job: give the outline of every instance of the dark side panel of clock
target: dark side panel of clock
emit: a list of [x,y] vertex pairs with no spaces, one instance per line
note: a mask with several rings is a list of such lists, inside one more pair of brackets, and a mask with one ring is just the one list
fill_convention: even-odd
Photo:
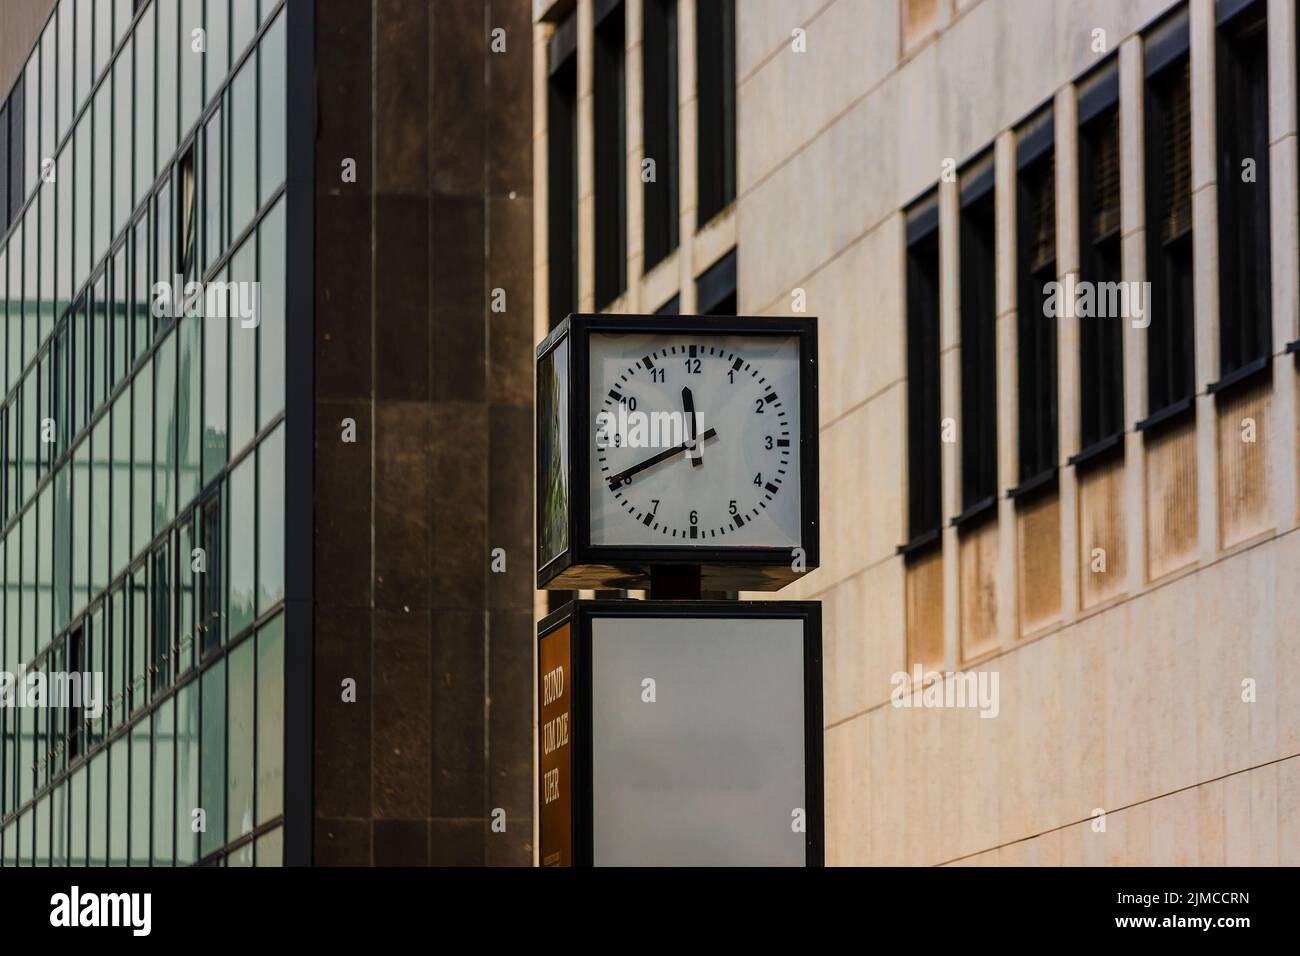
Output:
[[730,317],[570,315],[537,349],[537,560],[539,589],[636,588],[647,586],[651,568],[699,568],[703,587],[709,590],[778,590],[819,565],[817,364],[816,320],[810,317]]

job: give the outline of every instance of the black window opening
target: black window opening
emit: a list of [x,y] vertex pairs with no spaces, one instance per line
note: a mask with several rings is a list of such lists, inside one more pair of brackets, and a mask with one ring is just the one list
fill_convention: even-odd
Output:
[[991,152],[972,164],[961,176],[959,252],[960,283],[961,465],[962,514],[959,520],[996,513],[989,509],[997,497],[997,404],[996,219],[993,158]]
[[572,14],[554,33],[548,47],[547,132],[547,171],[548,221],[547,245],[549,292],[549,323],[552,328],[577,309],[578,268],[577,163],[577,113],[576,18]]
[[654,311],[656,315],[680,315],[680,300],[679,295],[674,295]]
[[1120,164],[1120,133],[1118,99],[1118,67],[1113,62],[1091,78],[1080,90],[1080,127],[1078,141],[1079,183],[1080,279],[1084,284],[1084,304],[1090,294],[1091,307],[1079,309],[1078,323],[1080,355],[1079,405],[1081,449],[1077,461],[1109,448],[1123,449],[1117,438],[1124,432],[1123,332],[1137,305],[1122,286]]
[[908,508],[908,547],[917,547],[937,540],[941,521],[939,290],[940,286],[937,194],[930,194],[907,213],[906,312]]
[[644,159],[642,173],[644,204],[644,270],[648,271],[677,248],[679,243],[679,176],[677,0],[644,0],[642,34]]
[[604,16],[595,24],[593,57],[594,211],[595,220],[594,281],[596,307],[601,310],[622,294],[626,287],[627,220],[625,30],[624,6],[620,3],[606,3],[595,12]]
[[737,271],[736,250],[733,249],[702,273],[696,281],[696,313],[702,315],[735,315],[737,311]]
[[1219,25],[1216,50],[1219,249],[1219,315],[1220,375],[1224,377],[1266,366],[1271,349],[1269,168],[1266,3],[1256,2],[1236,7]]
[[736,197],[735,0],[696,0],[696,40],[698,187],[697,206],[697,222],[701,227],[728,206]]
[[200,655],[205,656],[216,650],[222,642],[223,635],[225,583],[224,579],[223,518],[220,494],[216,492],[200,506],[201,522],[201,544],[205,563],[199,586],[200,605],[198,630],[200,641]]
[[152,585],[153,591],[152,616],[152,643],[148,670],[152,677],[152,688],[155,695],[170,686],[173,659],[172,642],[173,613],[171,584],[172,580],[171,553],[168,542],[163,542],[153,553]]
[[1017,149],[1017,336],[1019,493],[1047,485],[1055,474],[1058,453],[1057,324],[1059,309],[1048,309],[1049,284],[1056,281],[1055,161],[1052,112],[1048,110],[1024,127]]
[[177,249],[175,259],[177,267],[187,282],[197,280],[198,252],[197,227],[197,187],[195,149],[192,144],[179,160],[176,178],[176,195],[177,207],[175,216]]
[[1152,32],[1145,41],[1146,77],[1144,132],[1145,188],[1145,233],[1147,280],[1150,284],[1146,321],[1147,417],[1143,425],[1167,419],[1174,413],[1191,408],[1195,387],[1195,360],[1191,151],[1190,72],[1187,14],[1184,10]]

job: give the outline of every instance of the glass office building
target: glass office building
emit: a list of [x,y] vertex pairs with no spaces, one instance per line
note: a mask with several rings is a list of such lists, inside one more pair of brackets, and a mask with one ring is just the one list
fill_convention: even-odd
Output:
[[[532,448],[532,129],[517,107],[531,100],[531,9],[527,0],[493,0],[492,21],[512,37],[505,52],[492,51],[474,4],[293,0],[4,0],[0,49],[0,672],[18,675],[12,707],[0,685],[0,865],[355,865],[528,863],[533,855],[532,470],[514,467]],[[24,705],[28,680],[73,672],[104,676],[103,709]],[[510,550],[508,572],[485,571],[496,547]],[[508,294],[509,311],[488,308],[487,289]],[[155,290],[184,289],[179,309]]]
[[[286,301],[287,11],[283,0],[58,0],[15,84],[0,102],[0,430],[0,662],[5,673],[98,672],[104,680],[102,712],[16,706],[0,708],[0,859],[4,865],[279,865],[284,857],[285,781]],[[156,282],[205,288],[172,309],[154,309]],[[261,294],[254,319],[240,307]]]

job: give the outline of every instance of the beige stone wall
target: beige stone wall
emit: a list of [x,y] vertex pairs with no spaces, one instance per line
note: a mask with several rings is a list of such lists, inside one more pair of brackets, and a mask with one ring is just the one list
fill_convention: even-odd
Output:
[[[738,200],[717,225],[698,236],[694,224],[692,1],[682,0],[682,247],[654,275],[639,275],[640,219],[635,200],[629,215],[629,292],[618,308],[648,311],[679,289],[683,313],[693,310],[693,278],[733,241],[738,248],[739,312],[781,315],[801,288],[821,330],[822,567],[780,595],[824,601],[827,862],[833,864],[1300,864],[1300,531],[1297,366],[1283,348],[1298,337],[1295,0],[1269,0],[1274,350],[1272,385],[1218,404],[1205,390],[1217,377],[1217,262],[1213,78],[1213,0],[1191,0],[1197,393],[1195,422],[1154,442],[1133,427],[1145,416],[1145,344],[1141,330],[1125,330],[1125,454],[1121,464],[1080,477],[1066,461],[1077,448],[1077,328],[1060,328],[1060,493],[1033,509],[1000,498],[996,520],[974,539],[946,526],[938,556],[910,574],[894,550],[906,536],[903,207],[940,184],[942,414],[959,416],[959,321],[956,264],[956,184],[938,182],[945,158],[961,164],[992,145],[996,156],[999,488],[1006,492],[1016,475],[1014,127],[1040,105],[1055,104],[1058,164],[1058,269],[1078,270],[1074,80],[1104,56],[1091,49],[1096,29],[1120,61],[1124,274],[1140,280],[1144,272],[1141,30],[1174,5],[1166,0],[737,0]],[[994,720],[961,710],[891,707],[891,675],[918,657],[942,667],[998,672],[1001,710]],[[946,444],[943,457],[945,522],[959,511],[959,449]],[[545,217],[538,215],[537,302],[545,301]],[[1233,423],[1251,413],[1258,419],[1258,444],[1244,447]],[[638,31],[629,28],[629,105],[639,105],[639,72],[631,69]],[[544,102],[538,102],[537,183],[544,192]],[[1106,580],[1091,579],[1093,547],[1108,548]],[[806,30],[807,53],[790,47],[794,29]],[[1241,700],[1246,679],[1255,681],[1255,703]],[[630,25],[639,22],[639,0],[628,0]]]

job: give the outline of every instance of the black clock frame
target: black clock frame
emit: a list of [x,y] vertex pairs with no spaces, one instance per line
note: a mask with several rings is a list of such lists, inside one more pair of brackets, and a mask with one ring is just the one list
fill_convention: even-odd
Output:
[[[542,619],[537,626],[537,660],[543,639],[562,625],[571,625],[568,663],[572,681],[570,738],[571,836],[570,858],[574,867],[594,866],[593,826],[594,810],[592,703],[592,620],[598,617],[750,619],[758,620],[795,619],[803,622],[805,867],[824,867],[824,784],[823,667],[821,605],[819,601],[722,601],[572,600]],[[534,694],[535,717],[540,718],[539,702]],[[540,775],[541,762],[537,759],[534,770]]]
[[[570,471],[567,549],[537,569],[537,589],[629,589],[649,586],[652,575],[697,575],[703,590],[778,590],[819,566],[819,524],[817,350],[816,318],[808,316],[748,317],[570,314],[551,331],[535,352],[538,364],[565,339],[569,340],[567,419]],[[698,335],[793,336],[799,341],[800,385],[800,547],[803,551],[803,569],[795,570],[791,548],[738,546],[696,547],[678,545],[596,546],[590,542],[589,423],[589,341],[591,332]],[[536,454],[536,560],[540,561],[543,503],[546,485],[542,462]]]

